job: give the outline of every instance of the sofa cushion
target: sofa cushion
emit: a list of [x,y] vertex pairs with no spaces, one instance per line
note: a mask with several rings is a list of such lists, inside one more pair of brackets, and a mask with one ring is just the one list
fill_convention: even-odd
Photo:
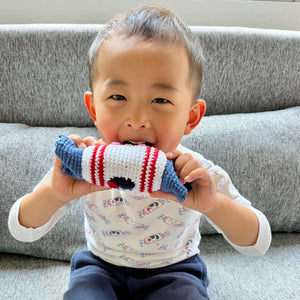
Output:
[[210,283],[208,287],[208,292],[212,300],[222,300],[227,299],[236,300],[247,299],[255,300],[262,299],[267,300],[298,299],[300,294],[300,287],[299,283],[300,277],[299,269],[300,259],[299,255],[300,247],[300,233],[275,233],[269,250],[264,256],[254,257],[246,257],[238,253],[227,244],[221,236],[209,235],[204,238],[200,248],[201,254],[207,265]]
[[0,55],[1,59],[0,70],[1,77],[0,84],[1,97],[6,101],[6,106],[0,109],[0,122],[20,123],[39,126],[89,126],[93,125],[84,106],[83,97],[84,92],[89,89],[87,61],[87,52],[90,45],[101,25],[47,25],[40,24],[36,25],[0,25]]
[[209,103],[206,115],[241,113],[266,111],[277,110],[300,105],[300,63],[300,31],[275,30],[229,27],[206,27],[196,26],[192,29],[197,33],[201,41],[205,59],[203,85],[201,93],[201,97]]

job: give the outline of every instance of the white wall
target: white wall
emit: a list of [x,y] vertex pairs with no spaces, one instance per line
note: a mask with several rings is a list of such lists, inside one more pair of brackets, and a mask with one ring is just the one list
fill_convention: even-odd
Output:
[[164,6],[170,9],[176,13],[187,23],[191,25],[212,25],[237,26],[284,29],[293,30],[300,30],[300,2],[282,2],[260,1],[234,0],[157,0],[150,1],[138,0],[0,0],[0,24],[45,23],[104,23],[111,17],[117,13],[128,9],[145,4],[156,4]]

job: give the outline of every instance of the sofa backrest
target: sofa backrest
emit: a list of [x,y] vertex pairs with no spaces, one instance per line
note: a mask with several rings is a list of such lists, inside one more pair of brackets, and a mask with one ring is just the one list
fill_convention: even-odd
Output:
[[207,115],[241,113],[246,113],[277,110],[300,105],[300,63],[295,63],[300,61],[300,32],[229,27],[194,27],[201,40],[206,62],[202,93],[203,98],[208,102]]
[[[37,126],[93,126],[84,106],[83,99],[83,93],[89,89],[86,58],[89,46],[102,25],[0,25],[0,95],[1,105],[0,122],[19,123]],[[275,110],[300,105],[300,63],[295,65],[295,61],[300,61],[300,32],[240,28],[200,27],[192,27],[201,40],[205,59],[203,87],[200,96],[208,102],[207,115],[253,112]]]

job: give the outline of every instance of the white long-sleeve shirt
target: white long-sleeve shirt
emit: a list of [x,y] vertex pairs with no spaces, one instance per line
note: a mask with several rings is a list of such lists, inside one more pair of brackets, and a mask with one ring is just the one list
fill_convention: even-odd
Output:
[[[90,194],[80,198],[85,217],[85,233],[88,249],[95,255],[112,264],[138,268],[154,268],[166,266],[183,260],[199,253],[199,245],[201,237],[199,230],[199,224],[202,213],[184,207],[184,201],[182,205],[166,199],[151,198],[147,193],[140,193],[111,189]],[[203,165],[213,177],[218,191],[224,194],[233,201],[249,208],[256,214],[259,222],[259,234],[255,245],[244,247],[236,245],[229,241],[221,230],[214,224],[210,222],[236,250],[246,255],[262,255],[268,250],[271,240],[271,231],[268,221],[263,213],[253,207],[249,201],[242,197],[232,183],[228,175],[224,170],[205,159],[201,155],[179,145],[178,149],[184,153],[189,152]],[[15,202],[10,212],[9,219],[9,230],[16,239],[26,242],[32,242],[44,236],[56,223],[70,206],[73,201],[59,209],[45,225],[34,229],[24,227],[18,222],[19,206],[25,196]],[[37,187],[50,179],[52,171],[51,169]]]

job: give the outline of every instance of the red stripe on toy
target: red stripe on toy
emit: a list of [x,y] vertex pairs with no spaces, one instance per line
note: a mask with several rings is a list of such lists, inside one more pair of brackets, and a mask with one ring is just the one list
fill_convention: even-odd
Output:
[[156,148],[155,148],[151,162],[150,169],[150,175],[148,188],[148,192],[151,193],[153,188],[154,177],[156,172],[156,163],[158,158],[159,152],[160,151]]
[[96,184],[95,171],[95,162],[97,151],[99,147],[100,146],[95,146],[95,148],[93,150],[92,157],[91,155],[90,168],[90,174],[91,180],[93,184]]
[[108,145],[103,145],[100,150],[98,158],[98,168],[99,178],[100,186],[104,186],[105,185],[104,174],[104,154],[106,149]]
[[145,190],[145,183],[147,167],[150,155],[151,147],[147,145],[144,158],[144,161],[141,174],[140,187],[140,192],[144,192]]

